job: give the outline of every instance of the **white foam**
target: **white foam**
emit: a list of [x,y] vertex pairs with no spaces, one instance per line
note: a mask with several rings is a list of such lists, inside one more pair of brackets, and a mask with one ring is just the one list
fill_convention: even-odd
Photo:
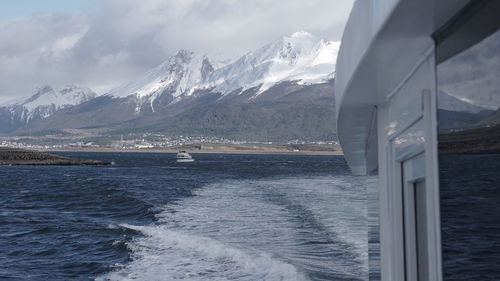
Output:
[[[132,254],[133,261],[97,280],[273,280],[308,280],[308,274],[319,273],[329,276],[350,276],[354,278],[367,279],[367,224],[365,204],[366,191],[349,176],[339,177],[325,177],[230,181],[209,185],[197,190],[193,196],[167,206],[158,215],[158,224],[153,226],[141,226],[123,225],[119,226],[139,231],[143,236],[132,240],[127,244]],[[309,240],[332,242],[328,244],[307,243]]]
[[133,254],[134,261],[122,268],[96,280],[173,280],[177,279],[192,280],[306,280],[305,276],[297,271],[293,266],[275,259],[269,254],[262,252],[255,252],[236,248],[219,241],[212,239],[170,230],[163,226],[143,226],[121,225],[121,226],[141,232],[145,237],[137,239],[128,244]]

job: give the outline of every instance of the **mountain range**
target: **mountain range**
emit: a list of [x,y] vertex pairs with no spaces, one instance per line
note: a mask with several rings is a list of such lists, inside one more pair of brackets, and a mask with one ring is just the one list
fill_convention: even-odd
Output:
[[90,100],[97,96],[95,92],[87,88],[75,86],[67,86],[57,90],[49,86],[38,87],[31,96],[20,100],[12,102],[0,107],[0,132],[5,133],[11,133],[29,123],[44,119],[54,114],[58,111],[67,108],[75,106]]
[[453,129],[461,129],[480,126],[484,123],[484,120],[490,117],[494,112],[494,111],[472,103],[468,100],[454,96],[450,94],[442,89],[439,89],[437,94],[438,102],[438,110],[439,126],[441,131]]
[[[209,56],[181,49],[163,62],[143,75],[102,95],[98,95],[88,88],[73,86],[68,86],[58,90],[48,86],[37,88],[30,97],[0,106],[0,133],[14,135],[78,134],[84,132],[91,132],[95,134],[120,135],[131,133],[160,133],[168,135],[190,135],[223,137],[240,140],[283,141],[296,139],[305,140],[332,140],[336,138],[334,103],[334,73],[336,58],[340,43],[319,38],[307,32],[296,32],[248,53],[231,61],[222,63],[214,60]],[[453,129],[481,124],[493,111],[441,90],[438,92],[440,129]]]
[[248,53],[228,63],[220,63],[207,56],[181,49],[162,63],[136,79],[99,96],[87,89],[81,89],[81,95],[65,94],[65,89],[57,91],[48,86],[39,88],[29,99],[0,107],[0,115],[3,121],[0,125],[0,132],[17,135],[66,133],[70,131],[80,130],[111,134],[120,134],[132,132],[158,132],[174,135],[184,134],[218,136],[239,139],[267,140],[304,139],[330,139],[335,138],[333,88],[334,71],[339,43],[318,38],[306,32],[297,32]]

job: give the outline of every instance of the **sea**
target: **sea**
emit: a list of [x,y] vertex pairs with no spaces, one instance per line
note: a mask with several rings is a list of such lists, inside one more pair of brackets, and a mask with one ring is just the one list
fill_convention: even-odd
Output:
[[210,154],[194,154],[195,163],[175,163],[175,154],[163,153],[59,153],[74,158],[113,161],[112,166],[0,166],[0,280],[240,280],[244,281],[263,280],[368,280],[368,251],[366,197],[367,189],[352,176],[342,156]]
[[440,196],[442,253],[443,265],[443,280],[458,281],[482,280],[489,281],[500,281],[500,275],[500,160],[500,154],[482,155],[440,155]]

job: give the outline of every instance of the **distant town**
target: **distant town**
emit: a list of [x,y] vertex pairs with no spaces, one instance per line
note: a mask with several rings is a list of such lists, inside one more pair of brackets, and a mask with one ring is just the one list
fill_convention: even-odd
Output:
[[63,136],[59,135],[47,136],[8,136],[0,137],[0,147],[5,147],[27,149],[45,151],[69,151],[73,150],[80,151],[169,151],[185,150],[205,152],[284,152],[323,152],[336,154],[340,153],[339,144],[337,141],[313,141],[291,140],[284,142],[233,140],[220,137],[196,136],[167,136],[160,134],[144,133],[146,134],[108,135],[82,136]]

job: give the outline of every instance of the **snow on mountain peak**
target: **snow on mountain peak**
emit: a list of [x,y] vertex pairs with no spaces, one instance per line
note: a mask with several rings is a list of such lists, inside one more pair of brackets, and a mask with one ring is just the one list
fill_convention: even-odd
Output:
[[33,95],[21,102],[16,104],[21,105],[31,111],[39,106],[44,106],[53,105],[57,108],[66,106],[79,104],[95,97],[96,95],[93,91],[87,88],[70,85],[62,88],[58,91],[54,90],[51,86],[44,86],[36,88]]
[[473,100],[471,100],[451,94],[442,89],[439,89],[438,94],[438,105],[439,109],[442,109],[450,111],[461,112],[466,112],[476,114],[487,111],[492,109],[487,108],[477,105],[475,105]]
[[296,81],[302,84],[320,83],[333,78],[337,55],[340,44],[341,43],[318,38],[307,32],[297,32],[288,37],[283,37],[276,41],[247,54],[232,64],[215,71],[211,78],[216,91],[227,94],[238,89],[244,90],[255,87],[260,87],[257,95],[272,87],[275,84],[285,81]]
[[340,43],[317,38],[308,32],[300,31],[286,37],[281,38],[252,52],[250,52],[226,65],[218,66],[205,55],[200,55],[184,50],[179,51],[160,65],[146,73],[143,77],[112,90],[108,94],[115,97],[124,97],[135,96],[137,103],[136,112],[140,111],[142,104],[149,102],[154,112],[153,104],[156,98],[165,93],[171,94],[174,103],[186,96],[192,95],[196,90],[205,89],[210,89],[223,95],[239,90],[244,90],[256,87],[260,87],[258,94],[283,81],[296,81],[303,84],[311,83],[319,83],[333,78],[337,54]]
[[293,33],[291,36],[293,38],[311,37],[314,37],[311,33],[301,30],[303,31],[298,31]]
[[209,76],[214,69],[210,61],[206,55],[201,56],[186,50],[181,50],[158,66],[149,71],[140,78],[117,88],[107,94],[116,97],[126,97],[134,94],[140,100],[147,100],[152,102],[154,98],[166,91],[170,92],[174,98],[178,97],[183,94],[190,93],[195,85],[200,83]]
[[32,119],[36,116],[43,118],[46,118],[58,110],[64,108],[82,103],[96,97],[96,94],[91,90],[87,88],[75,86],[66,86],[57,91],[51,86],[46,85],[41,87],[36,88],[31,96],[19,100],[7,105],[7,106],[12,111],[17,111],[20,107],[22,111],[22,115],[21,119],[28,121]]
[[37,87],[32,95],[26,99],[20,102],[15,102],[17,103],[15,104],[20,103],[23,105],[28,105],[33,103],[40,102],[40,98],[43,96],[45,98],[48,96],[57,96],[56,92],[55,91],[51,86],[45,85],[44,86],[38,87]]

